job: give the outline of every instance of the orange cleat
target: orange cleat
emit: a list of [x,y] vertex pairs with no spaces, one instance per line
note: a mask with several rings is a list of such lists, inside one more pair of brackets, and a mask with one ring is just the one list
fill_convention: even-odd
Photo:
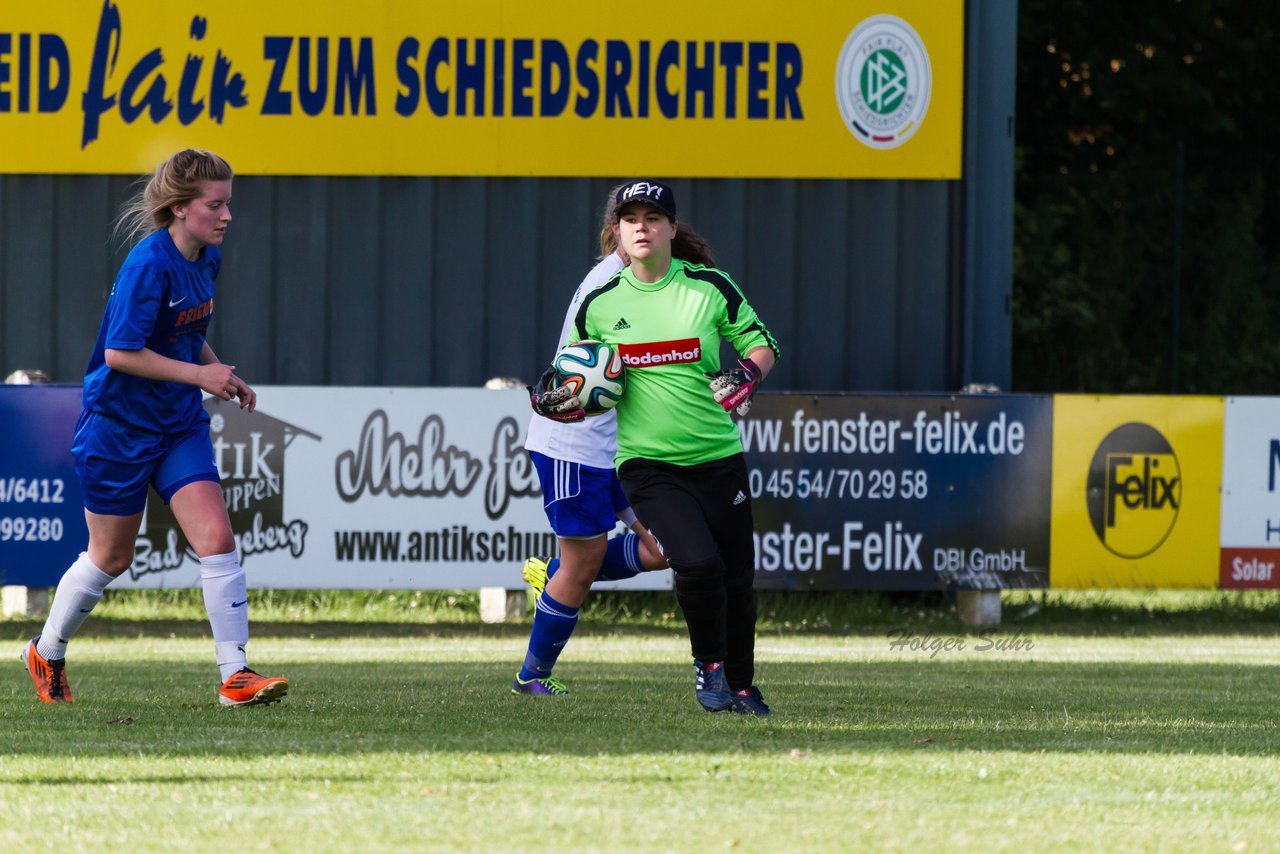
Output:
[[46,703],[73,702],[73,696],[65,672],[65,659],[45,660],[38,652],[36,646],[39,637],[30,641],[20,656],[33,679],[39,699]]
[[231,676],[219,689],[219,700],[222,705],[268,704],[282,700],[287,693],[288,687],[287,679],[280,677],[266,678],[246,667]]

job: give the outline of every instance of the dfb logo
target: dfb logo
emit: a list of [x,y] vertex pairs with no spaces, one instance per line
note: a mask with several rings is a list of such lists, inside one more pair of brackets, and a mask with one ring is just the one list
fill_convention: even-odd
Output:
[[1109,551],[1123,558],[1136,559],[1153,553],[1164,543],[1175,525],[1181,504],[1182,484],[1178,460],[1168,440],[1150,425],[1134,422],[1119,426],[1105,437],[1095,452],[1088,473],[1086,498],[1091,524],[1100,541]]

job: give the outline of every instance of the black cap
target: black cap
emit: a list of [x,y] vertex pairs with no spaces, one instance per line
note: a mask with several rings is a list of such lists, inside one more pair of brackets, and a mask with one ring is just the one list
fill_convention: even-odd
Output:
[[650,205],[665,213],[672,221],[676,220],[676,204],[673,191],[669,186],[650,179],[636,179],[626,183],[620,188],[615,197],[614,212],[615,216],[627,204],[637,202]]

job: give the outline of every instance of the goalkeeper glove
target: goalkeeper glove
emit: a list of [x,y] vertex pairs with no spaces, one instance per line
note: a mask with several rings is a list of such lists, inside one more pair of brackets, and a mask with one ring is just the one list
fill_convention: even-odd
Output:
[[751,359],[739,359],[739,368],[707,373],[703,374],[710,380],[710,386],[715,398],[727,412],[736,410],[738,415],[745,416],[750,411],[752,396],[763,379],[761,369]]
[[526,385],[532,409],[539,415],[561,423],[574,423],[584,421],[586,414],[579,399],[568,387],[558,387],[554,385],[555,369],[549,366],[540,378],[536,387]]

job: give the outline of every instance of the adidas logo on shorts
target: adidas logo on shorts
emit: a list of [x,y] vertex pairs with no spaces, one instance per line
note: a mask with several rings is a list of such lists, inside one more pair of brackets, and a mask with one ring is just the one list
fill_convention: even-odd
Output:
[[613,331],[618,331],[632,328],[630,326],[624,318],[620,318],[613,328]]
[[732,503],[735,507],[736,506],[742,503],[746,500],[746,496],[743,491],[739,490]]

